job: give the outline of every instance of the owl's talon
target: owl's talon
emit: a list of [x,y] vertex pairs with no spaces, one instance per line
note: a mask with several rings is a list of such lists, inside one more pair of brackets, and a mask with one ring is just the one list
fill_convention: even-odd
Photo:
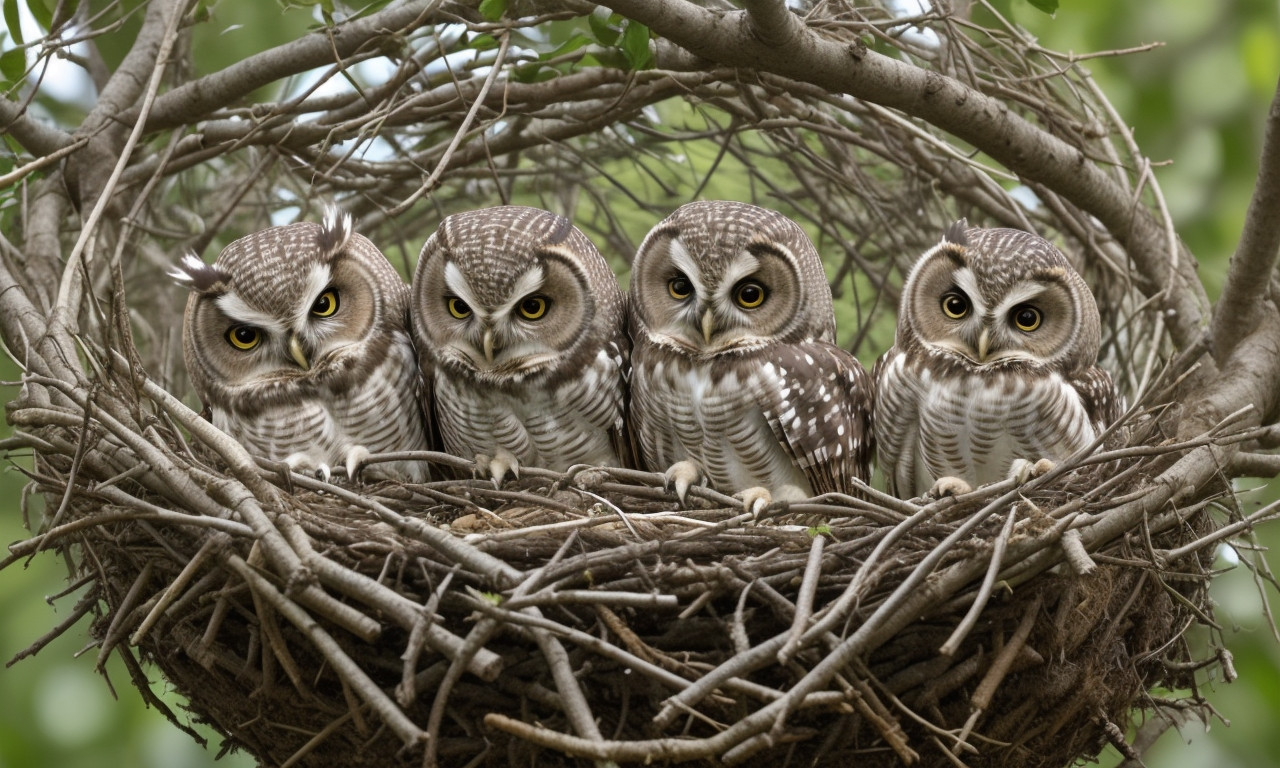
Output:
[[1023,484],[1034,478],[1044,475],[1056,467],[1056,463],[1049,459],[1043,458],[1033,463],[1025,459],[1018,458],[1013,461],[1007,478],[1015,480],[1019,484]]
[[742,498],[744,511],[750,514],[756,519],[773,501],[770,491],[763,487],[753,487],[734,494],[734,498]]
[[971,485],[964,479],[953,476],[944,476],[937,479],[926,495],[929,499],[939,499],[950,496],[957,496],[967,494],[973,490]]
[[687,491],[693,485],[701,483],[704,477],[700,467],[694,462],[686,460],[671,465],[664,474],[664,487],[668,490],[674,489],[682,506],[687,502]]
[[319,463],[314,472],[316,478],[326,483],[330,482],[332,474],[331,469],[326,463]]
[[485,454],[477,454],[475,458],[477,472],[487,469],[496,489],[500,488],[503,480],[509,471],[515,479],[519,479],[519,460],[507,450],[499,448],[492,457]]
[[360,482],[365,463],[371,455],[370,451],[365,447],[361,445],[357,445],[352,447],[347,453],[345,460],[345,467],[348,479],[354,483]]

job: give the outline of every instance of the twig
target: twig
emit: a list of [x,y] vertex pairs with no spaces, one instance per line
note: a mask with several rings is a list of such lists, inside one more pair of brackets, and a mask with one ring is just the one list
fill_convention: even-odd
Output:
[[778,662],[784,666],[791,660],[799,646],[813,607],[813,603],[822,569],[822,555],[826,536],[814,535],[796,602],[796,608],[789,638],[778,653]]
[[976,597],[973,603],[960,623],[948,639],[939,649],[939,654],[950,657],[954,655],[977,621],[989,598],[997,576],[1003,566],[1004,553],[1016,518],[1017,504],[1010,507],[1000,533],[993,543],[990,563]]

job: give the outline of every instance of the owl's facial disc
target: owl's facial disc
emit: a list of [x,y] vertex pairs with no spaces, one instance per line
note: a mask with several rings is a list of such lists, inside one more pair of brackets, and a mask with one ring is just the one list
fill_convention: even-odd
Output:
[[785,325],[794,319],[798,300],[796,287],[798,275],[789,253],[771,244],[753,244],[721,261],[710,258],[699,261],[676,235],[665,243],[665,257],[647,260],[636,279],[642,281],[641,299],[646,316],[651,319],[650,330],[670,342],[702,354],[710,354],[754,348],[771,342]]
[[1012,361],[1043,362],[1065,343],[1075,326],[1075,311],[1066,287],[1056,274],[1032,275],[1008,285],[980,284],[971,268],[953,254],[950,259],[945,252],[936,254],[914,276],[911,299],[914,303],[911,322],[919,338],[926,346],[960,356],[973,365],[983,366]]
[[590,297],[582,288],[585,278],[573,264],[572,254],[562,254],[550,246],[534,264],[499,291],[497,300],[489,299],[470,278],[463,264],[451,260],[444,265],[442,290],[438,309],[427,312],[444,324],[441,333],[445,340],[441,354],[487,374],[530,374],[542,370],[558,360],[591,309]]

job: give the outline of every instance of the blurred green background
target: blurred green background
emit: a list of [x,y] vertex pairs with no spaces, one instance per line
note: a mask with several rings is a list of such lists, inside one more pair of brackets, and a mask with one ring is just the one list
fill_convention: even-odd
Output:
[[[1215,296],[1239,233],[1254,180],[1264,120],[1280,70],[1280,6],[1273,0],[1240,0],[1213,3],[1176,0],[1064,0],[1055,17],[1046,16],[1023,0],[1007,0],[990,6],[1031,30],[1047,49],[1080,53],[1163,44],[1144,53],[1092,58],[1084,63],[1136,133],[1136,140],[1152,160],[1178,230],[1200,261],[1201,275]],[[180,768],[211,765],[219,742],[214,735],[206,752],[143,703],[114,659],[106,668],[120,700],[94,671],[96,648],[87,648],[83,624],[36,655],[0,671],[0,768],[59,765],[71,768],[110,765]],[[1259,592],[1247,568],[1235,568],[1216,580],[1217,618],[1226,630],[1240,680],[1233,684],[1208,683],[1204,690],[1231,727],[1214,720],[1208,733],[1199,722],[1165,735],[1146,764],[1152,768],[1182,766],[1258,768],[1280,764],[1280,646],[1264,616]],[[74,594],[49,605],[43,598],[64,588],[66,571],[58,557],[46,554],[0,573],[0,660],[8,660],[62,619],[76,602]],[[305,25],[280,22],[280,5],[249,0],[226,0],[210,4],[218,45],[197,45],[198,70],[206,72],[286,39]],[[0,544],[26,537],[18,502],[23,480],[11,467],[0,476]],[[1248,495],[1250,506],[1274,498],[1276,493],[1264,486]],[[174,706],[181,706],[152,669],[155,691]],[[1280,545],[1280,523],[1262,531],[1262,544]],[[0,360],[0,379],[12,383],[18,376],[16,365]],[[231,756],[217,764],[224,766],[252,765],[244,756]],[[1113,766],[1120,758],[1109,750],[1100,761]],[[13,399],[15,388],[4,386],[0,398]]]

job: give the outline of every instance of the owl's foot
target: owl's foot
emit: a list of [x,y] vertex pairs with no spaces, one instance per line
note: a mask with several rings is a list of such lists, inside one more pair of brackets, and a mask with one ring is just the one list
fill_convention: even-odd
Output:
[[926,495],[928,499],[940,499],[945,497],[962,495],[972,492],[972,487],[968,482],[961,478],[953,476],[944,476],[937,479]]
[[742,498],[744,511],[757,518],[773,500],[770,490],[758,486],[745,489],[738,493],[734,494],[734,498]]
[[308,454],[300,452],[286,457],[285,462],[291,470],[303,474],[311,473],[315,477],[327,483],[331,477],[331,468],[325,463],[316,461]]
[[500,447],[492,457],[485,454],[477,454],[475,460],[478,472],[487,469],[496,489],[501,487],[501,483],[509,471],[515,479],[519,479],[519,461],[512,453]]
[[664,474],[664,487],[669,490],[673,487],[682,505],[686,504],[686,498],[689,487],[702,482],[704,477],[703,473],[699,465],[693,461],[685,460],[671,465]]
[[344,463],[348,479],[353,483],[361,482],[361,477],[365,463],[371,455],[370,451],[365,447],[361,445],[357,445],[350,448],[346,454]]
[[1018,484],[1023,484],[1032,479],[1043,475],[1055,468],[1056,464],[1051,459],[1043,458],[1033,463],[1025,459],[1018,458],[1013,461],[1008,475],[1009,479],[1016,480]]

